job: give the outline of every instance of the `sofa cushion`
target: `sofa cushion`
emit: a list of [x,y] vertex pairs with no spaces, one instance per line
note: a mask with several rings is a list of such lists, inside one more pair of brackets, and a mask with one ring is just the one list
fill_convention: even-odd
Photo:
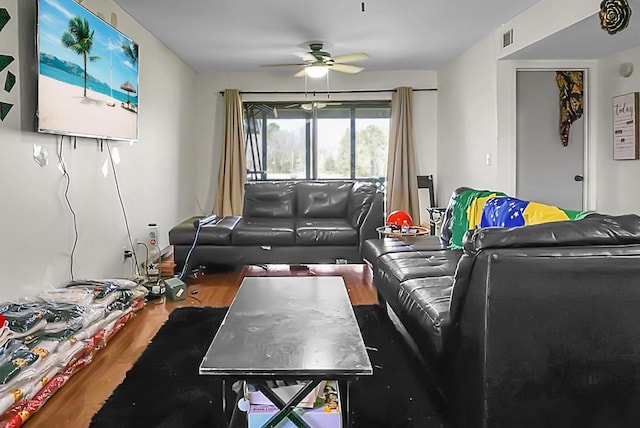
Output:
[[442,244],[437,236],[416,236],[414,237],[405,237],[402,239],[391,238],[371,239],[367,240],[363,245],[361,251],[363,260],[370,264],[375,270],[379,263],[379,257],[384,254],[391,253],[404,252],[427,251],[444,249]]
[[398,299],[401,309],[420,329],[426,333],[430,341],[430,347],[437,355],[443,351],[443,343],[442,330],[449,322],[449,304],[452,292],[453,276],[441,276],[437,277],[418,278],[405,281],[401,283],[398,292]]
[[358,245],[359,239],[357,230],[352,227],[349,221],[343,218],[323,218],[319,219],[300,219],[296,220],[296,244],[304,246],[311,245]]
[[363,260],[366,262],[375,270],[380,263],[379,258],[380,255],[395,252],[411,252],[416,250],[407,245],[401,240],[390,238],[382,238],[380,239],[370,239],[365,242],[362,247],[361,252]]
[[242,217],[233,230],[231,236],[231,244],[236,245],[282,246],[295,245],[295,219],[279,218],[260,218]]
[[347,215],[348,200],[353,183],[349,182],[338,181],[336,182],[301,182],[296,184],[295,189],[297,204],[297,217],[302,218],[345,218]]
[[380,256],[379,268],[387,274],[397,279],[398,283],[411,279],[428,277],[449,276],[454,275],[458,261],[463,253],[458,250],[441,250],[437,251],[422,251],[391,253]]
[[253,182],[245,184],[245,192],[243,210],[243,217],[291,218],[295,216],[295,194],[294,190],[295,184],[291,182]]

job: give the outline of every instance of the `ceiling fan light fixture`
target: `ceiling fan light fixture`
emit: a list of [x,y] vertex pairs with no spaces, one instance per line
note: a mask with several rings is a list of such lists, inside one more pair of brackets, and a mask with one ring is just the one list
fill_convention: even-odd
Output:
[[300,106],[303,110],[308,111],[312,111],[314,106],[314,104],[317,109],[321,109],[327,106],[327,104],[325,103],[317,102],[313,102],[311,103],[301,104]]
[[321,78],[327,75],[328,71],[328,67],[325,65],[312,65],[305,68],[305,72],[308,77],[315,78]]

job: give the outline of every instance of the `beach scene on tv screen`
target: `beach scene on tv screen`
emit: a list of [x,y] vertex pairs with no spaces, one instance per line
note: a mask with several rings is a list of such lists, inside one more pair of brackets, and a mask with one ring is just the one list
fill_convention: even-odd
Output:
[[138,45],[120,32],[72,0],[39,0],[38,16],[39,73],[38,78],[38,128],[40,132],[101,138],[131,140],[137,139],[138,119]]

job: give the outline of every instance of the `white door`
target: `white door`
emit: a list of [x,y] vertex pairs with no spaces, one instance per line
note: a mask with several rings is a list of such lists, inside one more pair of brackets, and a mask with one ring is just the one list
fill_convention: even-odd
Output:
[[585,135],[584,130],[585,116],[579,119],[571,125],[568,145],[564,146],[561,141],[559,129],[560,118],[559,91],[556,80],[556,71],[517,71],[516,119],[517,123],[516,140],[516,197],[524,200],[540,202],[566,209],[583,210],[583,188]]

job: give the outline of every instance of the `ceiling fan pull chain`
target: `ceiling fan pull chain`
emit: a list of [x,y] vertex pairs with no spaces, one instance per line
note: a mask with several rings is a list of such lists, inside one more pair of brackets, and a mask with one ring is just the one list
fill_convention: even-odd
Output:
[[331,73],[327,73],[326,75],[327,91],[327,97],[329,100],[330,96],[329,81],[329,74]]
[[308,89],[308,82],[307,80],[308,78],[306,74],[304,74],[305,88],[304,94],[305,98],[306,98],[308,94],[307,95]]

